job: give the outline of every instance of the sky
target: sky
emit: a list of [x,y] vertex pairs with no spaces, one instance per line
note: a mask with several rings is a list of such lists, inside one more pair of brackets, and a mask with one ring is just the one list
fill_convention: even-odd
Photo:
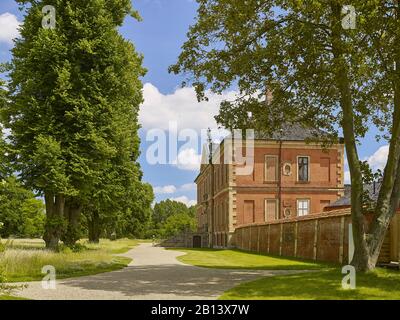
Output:
[[[142,127],[140,131],[141,143],[141,155],[139,159],[144,175],[143,179],[153,186],[157,202],[166,199],[172,199],[191,205],[196,204],[196,189],[194,180],[198,173],[202,147],[202,142],[205,142],[207,128],[217,129],[217,125],[214,119],[221,101],[235,95],[234,91],[226,92],[221,96],[211,94],[208,102],[198,103],[193,88],[181,88],[182,77],[168,73],[168,67],[176,61],[186,37],[189,26],[193,23],[196,16],[197,3],[193,0],[134,0],[133,5],[139,12],[144,21],[138,22],[128,17],[120,30],[124,37],[132,41],[138,52],[144,55],[144,66],[148,71],[143,80],[144,102],[141,107],[139,118]],[[9,61],[11,57],[12,39],[18,36],[18,27],[23,18],[14,0],[0,0],[0,62]],[[375,142],[375,132],[371,131],[361,143],[360,150],[360,158],[369,161],[373,169],[382,168],[387,157],[388,148],[384,142]],[[225,132],[216,130],[213,139],[219,140]],[[349,173],[346,165],[346,182],[349,182]],[[163,140],[167,142],[163,145],[155,143]],[[203,137],[200,142],[196,136]]]

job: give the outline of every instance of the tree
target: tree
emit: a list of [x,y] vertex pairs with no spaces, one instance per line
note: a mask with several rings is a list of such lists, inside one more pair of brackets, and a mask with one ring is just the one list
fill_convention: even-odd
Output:
[[[79,217],[85,204],[94,196],[104,168],[117,155],[116,136],[120,134],[121,119],[125,117],[123,128],[128,121],[133,121],[132,126],[137,129],[137,115],[139,106],[142,101],[141,83],[139,79],[145,72],[141,65],[142,57],[137,54],[132,44],[121,37],[117,29],[128,15],[138,18],[137,12],[133,11],[129,0],[48,0],[17,0],[25,10],[25,19],[20,31],[21,35],[12,51],[13,58],[10,64],[8,101],[2,111],[5,124],[12,130],[11,142],[13,149],[14,163],[24,184],[44,195],[46,206],[46,228],[44,236],[46,247],[55,249],[61,237],[68,244],[74,244],[78,236]],[[42,27],[42,9],[45,4],[56,7],[56,28],[48,29]],[[136,132],[131,130],[127,133],[134,141]]]
[[195,206],[188,207],[183,203],[167,199],[156,204],[153,209],[152,218],[152,233],[161,237],[170,237],[178,234],[185,231],[194,231],[196,225],[195,212]]
[[175,214],[183,214],[187,213],[188,209],[188,207],[184,204],[182,203],[168,199],[157,203],[156,203],[153,209],[152,220],[153,225],[155,229],[161,229],[162,226],[168,218],[169,217]]
[[91,202],[90,206],[84,209],[85,220],[84,224],[88,234],[89,241],[95,243],[99,242],[101,235],[110,238],[113,233],[116,238],[128,237],[133,238],[143,238],[147,237],[147,231],[150,226],[151,210],[151,205],[154,199],[153,191],[151,185],[138,181],[131,181],[130,187],[124,189],[119,195],[109,199],[109,202]]
[[[0,121],[0,183],[6,177],[10,175],[10,162],[8,156],[8,148],[3,136],[3,126]],[[6,102],[6,96],[7,92],[5,88],[5,83],[1,78],[0,81],[0,111]],[[4,72],[4,67],[0,65],[0,72]]]
[[0,125],[0,182],[7,176],[9,169],[7,163],[8,162],[6,158],[6,144],[3,138],[2,129],[1,123]]
[[15,236],[20,237],[36,238],[42,235],[44,228],[45,215],[44,210],[44,205],[42,201],[36,198],[32,192],[27,190],[20,185],[15,177],[11,176],[0,182],[0,221],[3,226],[0,231],[0,236],[3,237]]
[[146,183],[137,182],[135,186],[125,195],[126,202],[121,211],[120,219],[118,225],[117,231],[116,233],[118,237],[143,238],[149,238],[148,230],[151,228],[151,218],[152,210],[151,206],[154,199],[153,189],[152,186]]
[[161,228],[160,233],[163,238],[169,238],[181,234],[185,232],[192,232],[196,230],[197,222],[196,218],[188,212],[184,213],[177,213],[173,214],[166,219]]
[[[232,0],[198,0],[199,6],[196,22],[190,29],[177,63],[169,68],[171,72],[189,74],[188,82],[194,85],[199,100],[207,99],[207,89],[219,94],[234,85],[238,87],[238,97],[233,101],[222,101],[217,121],[227,128],[252,128],[270,133],[281,128],[284,123],[298,123],[323,130],[327,134],[314,138],[324,144],[337,142],[339,134],[343,134],[347,157],[351,175],[352,192],[351,209],[355,252],[352,263],[357,270],[366,271],[375,267],[387,228],[399,204],[400,190],[400,60],[399,31],[400,4],[396,1],[351,1],[357,11],[356,30],[345,24],[353,9],[343,0],[321,1],[275,0],[271,1],[257,0],[236,1]],[[373,220],[370,224],[366,222],[363,191],[363,180],[365,176],[365,163],[361,162],[358,153],[359,141],[373,124],[382,131],[381,137],[388,139],[390,149],[378,200],[373,211]],[[270,92],[274,99],[266,99]],[[341,12],[349,13],[346,18]]]

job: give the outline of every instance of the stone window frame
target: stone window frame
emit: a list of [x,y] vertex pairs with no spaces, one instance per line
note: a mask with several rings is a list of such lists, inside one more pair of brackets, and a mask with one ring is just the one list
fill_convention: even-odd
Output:
[[[298,155],[296,158],[296,165],[297,169],[296,176],[296,181],[299,183],[309,183],[311,180],[311,157],[307,155]],[[304,181],[299,179],[299,158],[308,158],[308,168],[307,177],[308,179]]]
[[[296,214],[298,217],[302,216],[306,216],[310,214],[311,210],[311,199],[309,198],[300,198],[296,199]],[[307,210],[308,210],[306,214],[300,214],[300,210],[299,205],[300,202],[306,202],[308,203]],[[304,208],[301,208],[301,210],[304,210]]]

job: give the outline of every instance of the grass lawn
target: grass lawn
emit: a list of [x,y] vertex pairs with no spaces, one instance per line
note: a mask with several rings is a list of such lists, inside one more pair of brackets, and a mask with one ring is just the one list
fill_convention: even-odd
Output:
[[0,295],[0,301],[3,300],[28,300],[30,299],[20,298],[22,297],[17,297],[6,295]]
[[327,265],[312,262],[304,260],[285,258],[237,250],[233,250],[199,249],[189,249],[184,248],[180,249],[170,249],[187,253],[186,255],[176,258],[181,262],[201,267],[232,269],[248,269],[271,270],[312,270],[324,268]]
[[101,240],[99,244],[90,244],[85,241],[80,242],[85,245],[86,249],[79,252],[73,252],[68,248],[58,253],[52,252],[44,249],[44,242],[41,240],[14,240],[10,243],[0,259],[0,268],[8,282],[16,282],[40,280],[45,276],[41,272],[43,266],[50,265],[55,267],[57,279],[94,274],[116,270],[127,266],[131,259],[124,257],[115,256],[115,254],[123,253],[138,244],[138,240],[121,239],[115,241]]
[[306,273],[294,275],[267,277],[240,285],[225,292],[219,299],[224,300],[243,300],[332,300],[347,300],[351,299],[362,300],[396,300],[400,299],[400,272],[392,270],[378,269],[370,273],[356,275],[356,289],[343,289],[341,284],[343,276],[340,269],[335,268],[313,273]]
[[400,299],[400,271],[377,268],[374,272],[364,274],[360,273],[356,275],[356,290],[346,290],[342,288],[342,280],[345,275],[341,274],[341,269],[336,266],[327,264],[320,264],[309,261],[272,256],[237,250],[193,249],[170,249],[184,252],[187,254],[178,258],[181,262],[202,267],[233,269],[287,270],[314,270],[316,271],[289,275],[283,275],[263,278],[242,284],[227,291],[219,298],[223,300],[305,300],[319,300],[376,299],[395,300]]

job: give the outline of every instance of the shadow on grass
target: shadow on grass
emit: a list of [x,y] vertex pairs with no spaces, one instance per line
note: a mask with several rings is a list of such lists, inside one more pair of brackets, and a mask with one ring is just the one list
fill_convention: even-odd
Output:
[[[116,257],[110,262],[94,262],[85,264],[79,263],[68,263],[62,268],[57,268],[57,279],[63,279],[79,277],[83,276],[94,275],[120,270],[128,266],[132,259],[125,257]],[[10,283],[20,282],[41,281],[44,275],[38,272],[39,273],[26,275],[22,274],[18,275],[8,275],[6,280]]]
[[340,268],[336,268],[318,272],[297,274],[264,278],[246,283],[238,286],[225,292],[219,299],[233,299],[258,300],[256,299],[275,300],[363,300],[367,299],[372,300],[379,299],[392,300],[396,300],[400,299],[400,272],[378,269],[373,272],[367,273],[360,273],[356,275],[356,289],[342,289],[342,283],[343,275]]

